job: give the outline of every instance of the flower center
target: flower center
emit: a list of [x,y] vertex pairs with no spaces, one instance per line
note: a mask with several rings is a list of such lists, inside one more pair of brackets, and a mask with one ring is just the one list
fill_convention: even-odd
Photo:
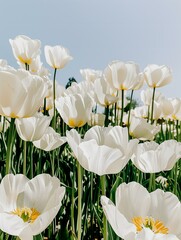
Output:
[[151,217],[145,217],[147,218],[139,217],[134,217],[132,220],[133,224],[136,226],[137,230],[137,232],[141,231],[143,228],[143,227],[151,229],[154,233],[157,233],[168,234],[168,228],[166,228],[162,222],[158,220],[155,220]]
[[23,219],[24,222],[32,223],[37,219],[40,214],[35,208],[17,208],[16,210],[12,211],[12,214],[16,215]]
[[74,120],[76,119],[70,118],[68,122],[68,125],[71,127],[80,127],[84,125],[84,121],[83,120],[77,121]]

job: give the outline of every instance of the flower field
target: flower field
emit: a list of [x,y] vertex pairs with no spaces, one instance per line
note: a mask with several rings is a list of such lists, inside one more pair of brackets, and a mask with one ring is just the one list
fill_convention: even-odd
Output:
[[[8,65],[6,60],[0,59],[0,234],[0,239],[41,240],[120,240],[181,240],[181,161],[181,97],[167,98],[159,90],[172,81],[172,72],[168,66],[151,64],[141,71],[138,64],[133,62],[111,61],[103,70],[81,69],[82,80],[78,83],[70,78],[66,87],[60,85],[57,78],[57,72],[64,68],[73,58],[67,49],[61,46],[44,46],[44,55],[47,63],[41,63],[40,55],[42,48],[40,40],[32,39],[24,35],[20,35],[9,40],[12,52],[18,64],[16,69]],[[135,100],[134,95],[139,89],[140,95],[139,103]]]

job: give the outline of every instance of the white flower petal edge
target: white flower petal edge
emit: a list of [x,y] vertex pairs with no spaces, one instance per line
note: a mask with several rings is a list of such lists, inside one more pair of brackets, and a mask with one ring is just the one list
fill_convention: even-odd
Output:
[[[61,205],[61,202],[65,194],[65,187],[60,187],[60,182],[58,178],[52,177],[48,174],[41,174],[30,180],[20,174],[15,176],[11,174],[5,177],[2,181],[0,188],[1,193],[4,191],[5,196],[3,200],[0,197],[0,229],[5,232],[11,235],[19,236],[21,240],[32,240],[34,235],[36,235],[40,233],[47,228],[50,223],[52,222],[59,210]],[[11,206],[7,207],[8,201],[6,204],[4,200],[8,199]]]
[[107,219],[117,235],[122,238],[127,240],[131,240],[135,238],[136,232],[136,228],[133,224],[129,223],[125,217],[119,211],[116,207],[106,196],[102,196],[101,199],[101,203],[105,214]]

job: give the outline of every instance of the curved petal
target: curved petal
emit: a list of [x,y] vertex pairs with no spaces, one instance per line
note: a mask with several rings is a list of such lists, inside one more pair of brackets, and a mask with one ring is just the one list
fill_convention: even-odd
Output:
[[136,182],[131,182],[127,184],[125,183],[120,184],[116,191],[116,206],[119,210],[127,219],[127,220],[131,222],[133,217],[137,217],[140,216],[144,217],[148,216],[148,212],[150,207],[150,196],[147,190],[140,184]]
[[122,153],[119,149],[113,149],[108,147],[104,145],[100,146],[99,147],[94,139],[89,141],[81,143],[79,146],[79,153],[78,160],[83,167],[87,170],[95,173],[101,176],[101,175],[108,174],[112,174],[120,172],[127,162],[123,161],[121,161]]
[[116,207],[106,196],[102,196],[101,198],[101,202],[103,209],[104,212],[108,221],[115,232],[118,236],[122,238],[127,240],[131,240],[135,238],[136,231],[136,227],[132,224],[128,222],[124,215],[122,215]]
[[158,219],[163,222],[165,226],[169,229],[169,233],[172,234],[174,234],[178,236],[181,235],[181,230],[180,226],[181,220],[181,205],[178,198],[173,194],[169,192],[165,192],[159,189],[158,189],[150,194],[151,199],[150,214],[156,219]]
[[8,212],[13,211],[16,207],[16,203],[17,197],[20,192],[24,191],[25,184],[30,180],[25,176],[21,174],[14,175],[12,174],[7,174],[2,180],[0,186],[0,206],[2,211],[4,212]]

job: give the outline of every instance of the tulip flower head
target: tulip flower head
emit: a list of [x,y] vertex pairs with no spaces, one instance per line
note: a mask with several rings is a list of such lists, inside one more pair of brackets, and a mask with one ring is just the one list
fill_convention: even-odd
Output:
[[181,230],[180,226],[181,218],[181,205],[178,198],[173,194],[169,192],[164,192],[158,188],[156,191],[150,193],[143,186],[135,182],[131,182],[127,184],[123,183],[117,188],[116,193],[116,205],[114,205],[112,201],[105,196],[102,196],[101,199],[102,207],[107,219],[115,232],[118,236],[125,240],[146,240],[150,239],[161,240],[179,240],[181,236]]
[[12,175],[14,174],[8,174],[2,179],[0,186],[0,229],[5,232],[9,234],[14,236],[18,236],[22,240],[33,240],[33,236],[39,234],[46,229],[53,220],[57,214],[61,206],[61,202],[64,196],[65,192],[65,188],[60,186],[60,182],[58,178],[49,176],[48,174],[41,174],[30,180],[22,174]]
[[31,75],[28,71],[22,70],[15,70],[11,71],[1,71],[0,74],[0,115],[13,118],[23,118],[30,117],[36,113],[39,109],[47,92],[47,86],[41,77],[35,75]]
[[34,146],[45,151],[51,151],[59,147],[65,143],[66,141],[66,137],[61,137],[53,128],[49,127],[48,127],[41,138],[39,140],[33,141]]
[[70,55],[68,49],[65,48],[59,45],[55,46],[50,46],[46,45],[44,49],[45,57],[47,62],[52,68],[56,69],[60,69],[64,68],[67,63],[71,60],[73,59]]
[[155,64],[150,64],[152,65],[148,65],[144,70],[145,79],[149,87],[154,88],[158,88],[164,86],[168,84],[172,81],[172,74],[170,68],[164,65],[160,66]]
[[137,150],[135,152],[132,157],[132,161],[135,166],[140,170],[143,172],[148,173],[155,173],[163,171],[167,171],[172,169],[177,161],[181,158],[181,143],[176,141],[177,140],[166,140],[159,145],[159,144],[153,141],[149,142],[141,143],[137,146]]
[[80,72],[82,76],[86,81],[90,82],[94,82],[96,79],[101,77],[102,75],[102,71],[91,69],[80,69]]
[[137,88],[138,84],[139,86],[140,80],[142,83],[142,77],[140,74],[138,65],[132,62],[125,63],[123,62],[117,61],[113,61],[113,62],[109,64],[107,68],[104,70],[104,74],[107,80],[110,84],[113,87],[118,90],[129,90]]
[[34,40],[28,37],[23,35],[18,35],[14,40],[10,39],[9,41],[11,45],[13,52],[14,56],[17,60],[18,64],[19,63],[30,65],[32,61],[32,59],[37,57],[40,53],[41,42],[38,40]]
[[19,135],[21,139],[22,139],[25,141],[34,141],[38,140],[42,137],[49,125],[51,120],[51,117],[46,116],[42,115],[44,114],[38,113],[33,116],[29,118],[20,118],[15,120],[16,128]]
[[87,95],[78,94],[74,94],[72,95],[68,95],[64,97],[61,97],[59,98],[55,101],[57,110],[60,114],[63,120],[66,124],[72,128],[78,127],[82,127],[84,125],[90,120],[92,109],[94,103],[92,98],[87,94]]
[[125,166],[131,157],[136,148],[137,144],[138,144],[138,140],[132,140],[128,141],[128,135],[127,128],[123,128],[119,126],[111,127],[106,127],[94,126],[86,132],[83,140],[75,129],[66,132],[67,137],[67,141],[72,149],[73,152],[82,167],[88,171],[93,172],[101,176],[107,174],[114,174],[120,172]]

